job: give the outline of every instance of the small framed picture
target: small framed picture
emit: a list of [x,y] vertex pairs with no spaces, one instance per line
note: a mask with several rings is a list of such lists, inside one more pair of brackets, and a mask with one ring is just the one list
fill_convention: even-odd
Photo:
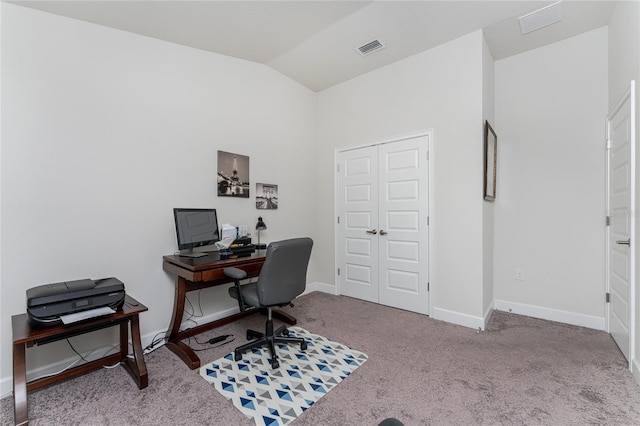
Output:
[[487,120],[485,121],[484,136],[484,199],[488,201],[494,201],[496,196],[496,182],[497,160],[497,137],[495,132]]
[[256,183],[256,209],[278,209],[278,185],[262,183]]

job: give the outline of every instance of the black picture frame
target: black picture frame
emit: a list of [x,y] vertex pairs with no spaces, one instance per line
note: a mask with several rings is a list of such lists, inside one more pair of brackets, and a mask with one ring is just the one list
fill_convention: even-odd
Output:
[[488,121],[486,119],[484,129],[484,200],[489,201],[494,201],[496,197],[497,157],[497,136],[494,130]]

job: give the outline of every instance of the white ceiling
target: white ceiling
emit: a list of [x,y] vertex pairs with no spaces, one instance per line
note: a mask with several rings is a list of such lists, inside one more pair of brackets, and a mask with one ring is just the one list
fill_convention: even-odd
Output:
[[[399,0],[351,1],[324,0],[316,1],[297,0],[289,1],[264,0],[256,1],[193,1],[185,0],[163,1],[146,0],[142,1],[19,1],[3,0],[16,4],[192,47],[265,64],[315,91],[319,91],[377,68],[415,54],[482,28],[493,58],[497,60],[607,25],[615,2],[566,0],[562,4],[562,21],[522,36],[517,18],[554,2],[550,1],[486,1],[482,0],[456,1]],[[354,48],[375,39],[382,41],[386,48],[362,57]]]

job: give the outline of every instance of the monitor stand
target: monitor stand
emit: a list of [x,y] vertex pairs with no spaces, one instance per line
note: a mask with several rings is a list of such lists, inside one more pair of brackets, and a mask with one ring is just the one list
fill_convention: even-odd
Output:
[[208,255],[208,253],[200,252],[195,252],[191,250],[190,251],[180,252],[177,255],[180,257],[194,258],[198,258],[203,257]]

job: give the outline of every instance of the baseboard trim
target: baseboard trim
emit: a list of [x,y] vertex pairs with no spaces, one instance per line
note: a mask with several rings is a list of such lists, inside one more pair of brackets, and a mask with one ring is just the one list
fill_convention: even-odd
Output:
[[434,308],[430,316],[432,319],[440,320],[454,324],[476,329],[484,330],[486,318],[479,317],[448,310],[440,308]]
[[13,386],[12,377],[6,377],[0,380],[0,399],[3,399],[12,396],[13,392]]
[[[605,329],[605,318],[575,313],[566,311],[496,299],[490,304],[483,317],[478,317],[440,308],[434,308],[430,316],[432,318],[474,329],[485,329],[494,309],[554,321],[601,330]],[[28,377],[38,377],[59,371],[74,361],[77,357],[72,357],[44,366],[28,372]],[[187,321],[182,324],[182,330],[193,326],[193,322],[199,325],[223,318],[238,312],[238,308],[234,307],[199,318],[192,321]],[[314,282],[307,285],[305,294],[316,291],[337,295],[336,286],[321,282]],[[10,376],[0,379],[0,399],[12,395],[13,382]],[[149,345],[155,337],[166,332],[166,330],[158,330],[141,336],[143,348]],[[640,386],[640,363],[635,359],[632,363],[632,373],[635,380]],[[96,352],[107,350],[109,346],[95,349]]]
[[494,301],[495,309],[533,317],[553,321],[600,330],[605,330],[605,318],[596,316],[582,314],[556,309],[496,299]]
[[307,285],[306,289],[303,294],[310,293],[314,291],[317,291],[334,295],[338,295],[337,289],[335,285],[330,284],[321,282],[314,282]]
[[632,374],[635,380],[640,387],[640,364],[638,361],[638,359],[634,359],[632,362]]

